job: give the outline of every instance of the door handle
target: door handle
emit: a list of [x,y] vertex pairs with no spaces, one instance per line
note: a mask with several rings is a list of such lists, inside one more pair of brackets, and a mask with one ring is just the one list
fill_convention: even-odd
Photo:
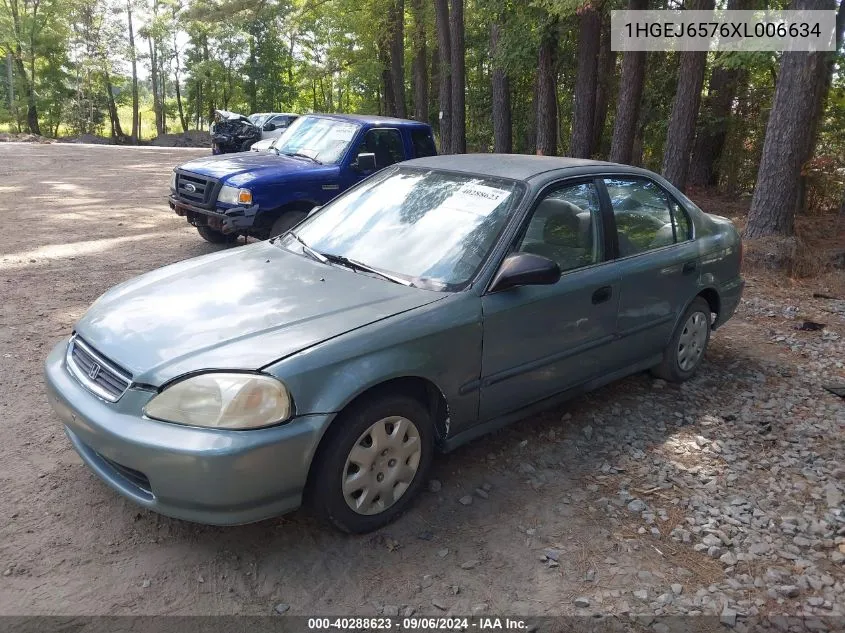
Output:
[[606,286],[596,289],[592,296],[592,304],[599,304],[604,302],[610,299],[612,295],[612,286]]
[[690,261],[685,263],[684,264],[682,270],[682,274],[687,275],[693,273],[697,268],[697,261]]

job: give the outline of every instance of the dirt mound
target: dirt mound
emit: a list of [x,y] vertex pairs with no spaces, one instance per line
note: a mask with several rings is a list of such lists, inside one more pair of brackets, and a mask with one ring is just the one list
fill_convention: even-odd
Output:
[[165,134],[155,138],[149,143],[154,146],[171,147],[209,147],[211,143],[210,136],[208,132],[200,130],[189,130],[188,132],[177,134]]
[[112,140],[109,138],[97,135],[85,133],[77,137],[66,137],[58,139],[58,142],[67,143],[94,144],[113,144]]
[[52,143],[53,140],[36,134],[28,133],[0,133],[0,142],[16,142],[39,143]]

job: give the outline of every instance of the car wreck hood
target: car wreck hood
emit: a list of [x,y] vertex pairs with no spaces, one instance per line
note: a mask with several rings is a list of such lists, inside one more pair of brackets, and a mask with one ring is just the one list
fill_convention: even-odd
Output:
[[255,370],[323,341],[374,322],[443,298],[443,293],[408,287],[320,262],[291,252],[269,242],[263,242],[189,260],[154,271],[119,285],[101,296],[77,324],[75,331],[97,351],[133,374],[133,382],[157,386],[186,373],[211,369]]

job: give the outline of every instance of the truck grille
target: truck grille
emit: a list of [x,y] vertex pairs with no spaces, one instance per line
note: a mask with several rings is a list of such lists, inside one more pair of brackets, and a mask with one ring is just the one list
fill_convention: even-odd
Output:
[[176,179],[176,196],[182,201],[202,207],[212,207],[216,199],[218,184],[216,179],[207,177],[190,172],[185,172],[177,170]]
[[130,374],[106,359],[90,347],[79,337],[75,335],[70,340],[66,354],[66,364],[71,374],[86,388],[99,397],[109,402],[116,402],[130,386],[132,380]]

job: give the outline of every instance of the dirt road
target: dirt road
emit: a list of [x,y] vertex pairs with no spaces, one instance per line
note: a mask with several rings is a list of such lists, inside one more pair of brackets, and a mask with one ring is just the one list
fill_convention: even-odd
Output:
[[[205,151],[99,146],[0,144],[0,491],[0,614],[271,614],[281,602],[294,614],[456,613],[543,614],[588,613],[738,613],[740,617],[762,611],[837,613],[842,604],[842,560],[834,554],[844,540],[833,502],[844,483],[835,470],[845,422],[842,400],[820,389],[819,381],[842,373],[845,306],[811,297],[812,288],[785,288],[779,296],[763,296],[753,284],[738,317],[714,335],[705,365],[697,378],[681,388],[639,374],[437,459],[433,476],[438,482],[401,521],[375,534],[356,538],[340,535],[302,513],[249,526],[219,529],[172,520],[135,507],[101,484],[76,456],[46,401],[40,372],[45,355],[101,292],[137,274],[215,249],[167,208],[165,197],[171,167]],[[795,332],[795,319],[807,315],[828,324],[825,332]],[[806,526],[808,545],[792,541],[796,532],[778,526]],[[801,452],[790,443],[797,432],[802,439]],[[467,494],[474,499],[469,506],[457,502]],[[797,586],[781,595],[773,587]]]

